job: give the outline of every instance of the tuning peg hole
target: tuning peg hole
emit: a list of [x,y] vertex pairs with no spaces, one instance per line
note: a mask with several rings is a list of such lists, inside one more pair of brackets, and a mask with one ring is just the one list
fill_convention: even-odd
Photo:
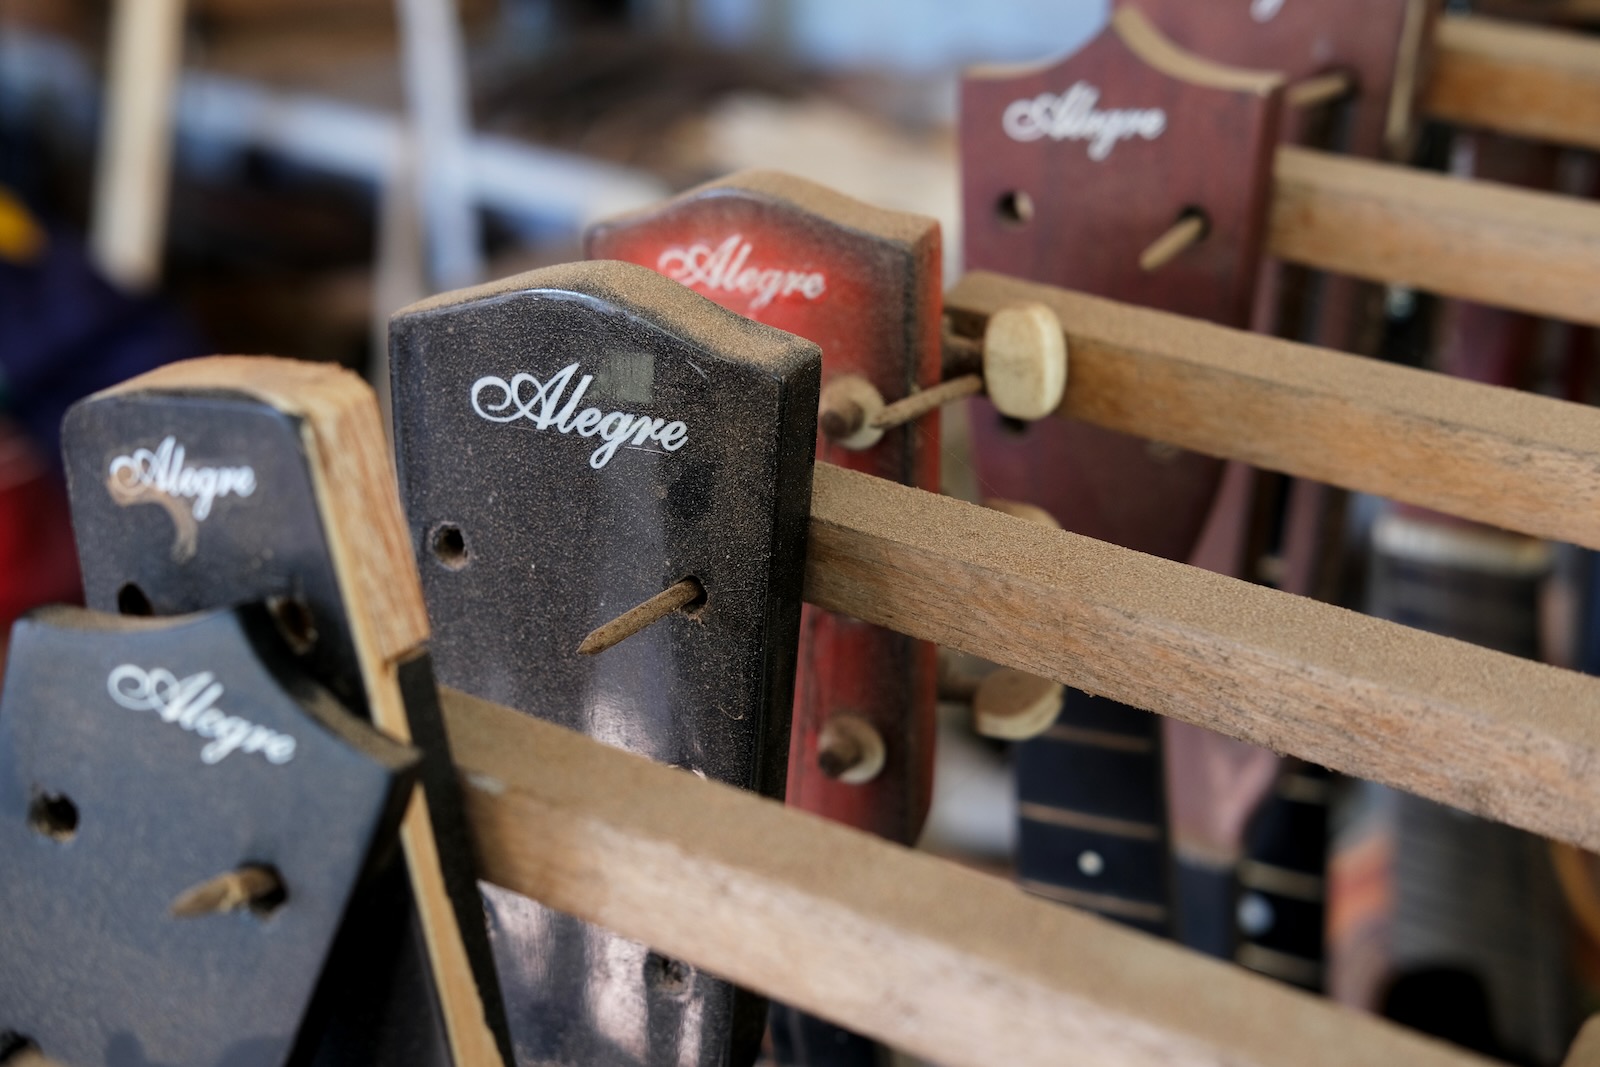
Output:
[[76,834],[79,821],[78,809],[71,799],[61,794],[46,793],[41,791],[35,793],[29,809],[29,826],[37,832],[60,842],[70,841]]

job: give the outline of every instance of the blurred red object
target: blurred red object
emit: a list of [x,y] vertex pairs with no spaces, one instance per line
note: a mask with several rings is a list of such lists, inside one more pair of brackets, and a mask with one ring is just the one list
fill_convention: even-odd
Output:
[[0,646],[6,642],[12,622],[29,610],[47,603],[81,601],[81,583],[65,491],[58,472],[47,463],[37,447],[12,424],[0,417]]

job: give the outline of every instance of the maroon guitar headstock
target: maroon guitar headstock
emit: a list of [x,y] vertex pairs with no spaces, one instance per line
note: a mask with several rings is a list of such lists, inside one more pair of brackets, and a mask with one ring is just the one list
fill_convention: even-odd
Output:
[[1351,79],[1350,123],[1343,147],[1349,154],[1363,157],[1394,156],[1409,139],[1419,91],[1423,86],[1432,22],[1439,8],[1438,0],[1224,0],[1200,4],[1190,0],[1125,0],[1148,16],[1161,32],[1185,48],[1218,62],[1282,71],[1292,84],[1329,74],[1341,74]]
[[[1098,38],[1068,57],[1034,68],[974,69],[963,80],[960,139],[967,264],[1227,324],[1247,323],[1254,295],[1270,189],[1282,83],[1281,76],[1223,67],[1180,51],[1133,11],[1124,8]],[[1202,220],[1204,237],[1157,270],[1145,269],[1140,260],[1154,242],[1191,216]]]
[[[745,172],[686,193],[657,207],[598,225],[588,233],[587,255],[648,265],[735,312],[815,341],[823,351],[823,384],[859,375],[890,402],[939,383],[941,370],[940,232],[933,219],[874,208],[802,179],[769,172]],[[901,842],[914,841],[926,815],[931,794],[936,660],[931,646],[808,606],[803,620],[788,789],[790,803]],[[818,432],[818,459],[933,491],[938,489],[939,427],[935,416],[889,432],[869,448],[853,451]],[[880,751],[884,763],[868,775]]]

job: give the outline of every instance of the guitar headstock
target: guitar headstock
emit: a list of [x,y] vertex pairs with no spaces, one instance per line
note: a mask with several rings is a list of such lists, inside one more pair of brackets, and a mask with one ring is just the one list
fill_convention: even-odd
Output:
[[[779,797],[783,791],[810,493],[820,354],[814,344],[739,317],[646,269],[623,263],[582,263],[545,269],[415,304],[391,320],[395,438],[411,538],[436,634],[435,657],[442,682],[698,774]],[[762,1001],[727,984],[512,894],[486,889],[517,1047],[540,1061],[644,1063],[661,1042],[677,1042],[682,1063],[734,1063],[754,1054],[763,1019]],[[656,623],[596,655],[580,652],[608,623],[666,590],[676,597]]]
[[[659,205],[596,225],[586,236],[586,252],[594,258],[625,260],[647,266],[739,314],[810,339],[822,348],[822,384],[827,391],[846,379],[863,381],[890,403],[941,381],[940,229],[934,219],[871,207],[806,180],[775,172],[749,171],[699,187]],[[915,842],[928,811],[933,767],[936,660],[931,645],[808,606],[802,631],[788,790],[789,803],[902,842]],[[819,428],[818,459],[935,492],[939,487],[939,426],[936,414],[880,435],[866,448],[849,447]],[[846,720],[832,728],[870,733],[883,762],[868,776],[858,764],[843,770],[823,743],[834,717]]]
[[79,1067],[131,1067],[151,1063],[204,1067],[227,1062],[282,1064],[307,1051],[305,1022],[354,890],[395,844],[394,833],[414,779],[416,754],[353,717],[325,688],[310,680],[267,609],[250,606],[176,619],[129,619],[73,608],[46,609],[16,624],[0,708],[0,901],[0,1031],[19,1035],[56,1060]]
[[1399,156],[1412,136],[1418,100],[1426,84],[1426,68],[1433,23],[1441,4],[1436,0],[1229,0],[1201,5],[1183,0],[1124,0],[1148,16],[1153,24],[1180,46],[1213,60],[1249,68],[1280,70],[1291,83],[1303,83],[1323,75],[1344,75],[1350,83],[1351,120],[1342,150],[1359,157]]
[[[459,798],[426,651],[427,619],[406,539],[375,396],[358,378],[338,368],[267,358],[216,357],[167,366],[80,402],[66,416],[63,442],[74,521],[89,606],[126,615],[171,615],[260,601],[268,606],[308,674],[378,728],[422,750],[421,804],[413,805],[400,832],[407,845],[407,870],[385,878],[379,891],[402,897],[357,909],[371,943],[387,954],[400,942],[397,962],[349,984],[348,1002],[335,1009],[338,1040],[380,1060],[390,1046],[413,1062],[496,1062],[508,1049]],[[426,1006],[403,1013],[416,1024],[407,1032],[377,1026],[363,1036],[360,1020],[376,1020],[385,1004],[401,1001]]]
[[[960,129],[967,264],[1208,320],[1242,325],[1249,320],[1262,253],[1283,80],[1280,75],[1228,68],[1178,50],[1134,10],[1124,8],[1100,35],[1076,53],[1030,68],[976,68],[962,82]],[[1190,219],[1198,222],[1198,238],[1154,270],[1144,256],[1158,240]]]

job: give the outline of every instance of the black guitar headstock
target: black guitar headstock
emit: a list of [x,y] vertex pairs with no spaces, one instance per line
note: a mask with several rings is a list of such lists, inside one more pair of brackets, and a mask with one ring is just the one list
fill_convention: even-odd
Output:
[[325,366],[262,358],[220,357],[171,365],[84,400],[69,412],[62,434],[74,521],[89,606],[126,615],[172,615],[252,602],[265,603],[306,671],[349,707],[395,738],[414,742],[422,753],[421,795],[400,827],[408,858],[382,874],[372,899],[353,911],[363,926],[368,964],[350,978],[331,1019],[325,1062],[479,1064],[509,1059],[468,840],[426,650],[427,618],[409,553],[375,396],[355,375]]
[[[701,775],[780,797],[784,785],[818,396],[819,352],[815,344],[738,317],[648,269],[619,262],[554,267],[424,302],[399,313],[391,323],[395,434],[402,489],[430,615],[437,625],[436,658],[442,682]],[[763,1022],[762,1003],[727,984],[519,897],[490,890],[489,903],[512,1030],[523,1059],[560,1064],[739,1063],[753,1057]],[[613,620],[648,600],[668,614],[605,652]]]
[[46,609],[16,624],[0,708],[0,1003],[0,1030],[73,1067],[273,1065],[307,1053],[305,1021],[356,886],[389,852],[417,768],[415,754],[352,716],[326,689],[309,679],[266,608],[255,606],[170,620],[132,620],[74,608]]

